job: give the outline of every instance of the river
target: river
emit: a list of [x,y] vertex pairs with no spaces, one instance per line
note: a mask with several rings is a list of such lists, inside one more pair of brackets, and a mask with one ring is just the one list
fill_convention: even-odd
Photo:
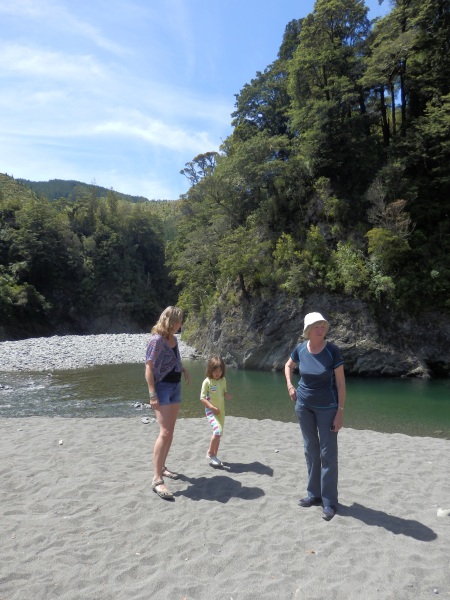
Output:
[[[88,417],[135,417],[152,416],[148,408],[135,407],[136,403],[149,403],[143,364],[118,364],[48,373],[36,372],[0,372],[0,418],[19,418],[35,416]],[[372,379],[347,377],[347,399],[345,411],[345,426],[357,429],[450,439],[450,380]],[[280,373],[228,369],[227,374],[227,385],[234,398],[227,403],[227,414],[254,419],[269,419],[287,422],[296,422],[294,408],[287,394],[284,375]],[[183,385],[183,401],[179,416],[187,418],[204,416],[203,407],[199,400],[199,394],[204,375],[205,365],[203,361],[183,360],[184,366],[190,370],[192,386]]]

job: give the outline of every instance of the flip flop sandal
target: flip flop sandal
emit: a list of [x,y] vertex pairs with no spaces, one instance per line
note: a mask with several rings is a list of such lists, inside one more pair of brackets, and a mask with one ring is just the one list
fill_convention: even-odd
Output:
[[165,465],[163,468],[163,477],[166,477],[175,480],[179,478],[179,476],[177,473],[171,472]]
[[173,493],[169,491],[160,491],[156,489],[159,486],[164,484],[164,479],[159,479],[161,480],[153,481],[152,484],[152,489],[157,495],[163,499],[167,499],[168,500],[174,499]]

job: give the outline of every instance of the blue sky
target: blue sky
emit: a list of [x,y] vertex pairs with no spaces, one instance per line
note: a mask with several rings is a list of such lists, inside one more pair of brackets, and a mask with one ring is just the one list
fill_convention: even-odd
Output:
[[[2,31],[0,45],[0,172],[35,181],[54,179],[73,179],[152,199],[176,199],[189,188],[188,182],[179,172],[196,154],[217,149],[231,131],[230,122],[235,100],[242,87],[275,60],[288,22],[305,16],[314,9],[312,0],[147,0],[0,0],[0,22]],[[390,9],[388,1],[366,0],[370,19],[385,15]]]

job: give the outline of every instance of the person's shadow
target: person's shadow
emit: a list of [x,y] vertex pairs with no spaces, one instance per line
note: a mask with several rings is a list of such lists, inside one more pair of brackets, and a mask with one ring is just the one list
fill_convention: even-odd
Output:
[[272,477],[274,472],[273,468],[256,461],[252,463],[223,463],[223,468],[230,472],[238,474],[249,472],[252,472],[261,475],[266,475]]
[[366,507],[354,502],[351,506],[345,506],[339,503],[339,515],[345,517],[352,517],[361,521],[370,526],[382,527],[390,531],[396,535],[405,535],[421,541],[429,542],[438,538],[437,534],[430,528],[415,520],[407,519],[392,515]]
[[174,496],[184,496],[196,501],[202,500],[213,501],[224,503],[228,502],[231,498],[239,498],[245,500],[254,500],[266,494],[260,487],[251,487],[243,486],[240,482],[224,473],[238,473],[253,472],[258,474],[272,476],[273,474],[273,469],[257,462],[247,464],[239,463],[223,463],[223,468],[216,468],[215,471],[225,474],[216,474],[211,477],[202,477],[194,478],[179,474],[178,480],[186,482],[191,485],[184,490],[174,492]]

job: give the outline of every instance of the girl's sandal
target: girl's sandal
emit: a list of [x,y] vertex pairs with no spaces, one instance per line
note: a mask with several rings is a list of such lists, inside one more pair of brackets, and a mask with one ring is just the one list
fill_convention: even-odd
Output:
[[164,485],[164,481],[165,480],[161,479],[156,481],[152,481],[152,490],[160,497],[167,500],[171,500],[174,499],[173,493],[167,490],[160,490],[156,489],[161,485]]
[[163,477],[166,477],[175,480],[179,478],[179,476],[177,473],[171,472],[165,465],[163,468]]

